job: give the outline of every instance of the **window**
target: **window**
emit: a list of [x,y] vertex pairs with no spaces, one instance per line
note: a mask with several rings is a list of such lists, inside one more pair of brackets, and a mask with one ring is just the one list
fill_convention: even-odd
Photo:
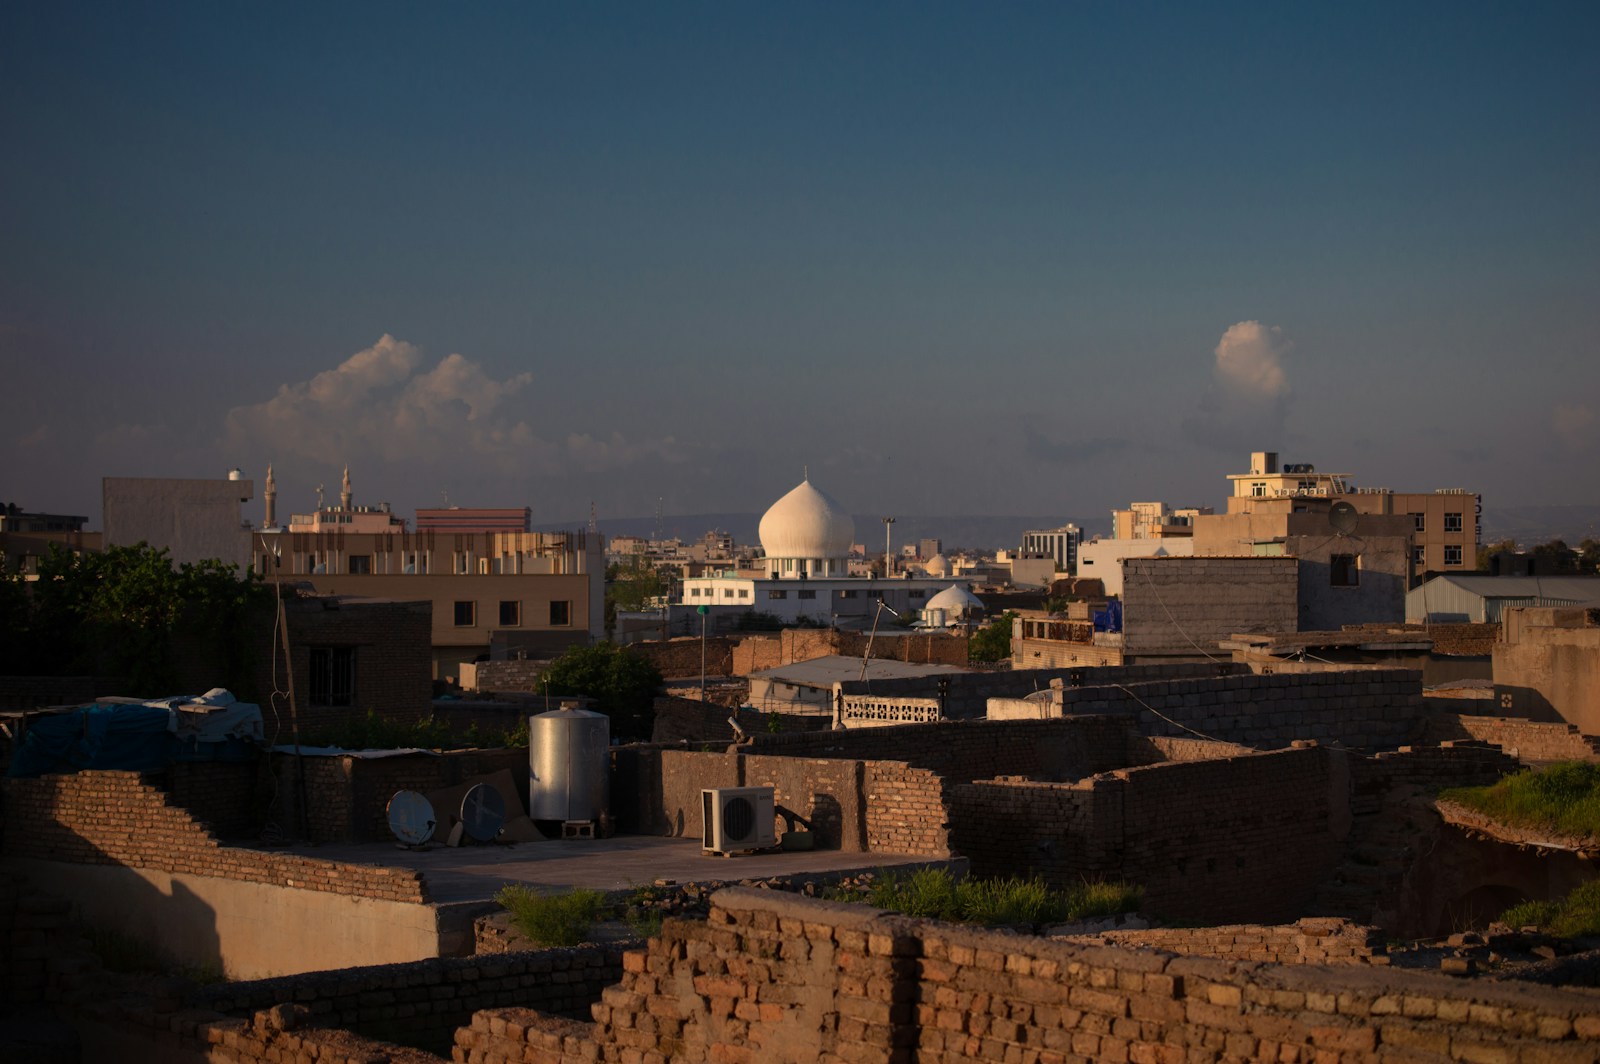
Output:
[[1444,514],[1444,531],[1448,533],[1451,532],[1459,532],[1463,531],[1463,514],[1459,512]]
[[467,553],[463,552],[456,552],[453,557],[453,571],[457,574],[465,574],[469,573],[469,558]]
[[788,594],[786,590],[769,590],[768,595],[768,599],[786,599]]
[[1414,531],[1418,533],[1422,533],[1426,531],[1426,515],[1423,513],[1411,513],[1414,525]]
[[1330,585],[1340,587],[1353,587],[1359,585],[1359,571],[1358,556],[1349,554],[1333,554],[1330,559]]
[[730,599],[734,597],[734,593],[733,589],[723,589],[723,599]]
[[1420,546],[1413,547],[1412,554],[1412,561],[1414,566],[1421,568],[1425,565],[1425,548]]
[[814,600],[816,597],[816,590],[798,590],[798,598],[804,600],[809,599]]
[[453,613],[455,627],[471,627],[476,625],[475,610],[475,601],[455,601]]
[[741,599],[747,599],[750,597],[750,593],[749,589],[739,589],[738,596]]
[[520,601],[500,601],[499,606],[499,624],[503,627],[515,627],[521,625]]
[[315,706],[346,707],[354,704],[355,649],[348,647],[312,647],[310,651],[309,688],[310,703]]
[[351,555],[348,559],[348,573],[354,575],[370,575],[372,571],[371,555]]
[[549,602],[549,625],[555,627],[571,626],[571,600],[558,600]]
[[1447,566],[1458,566],[1463,564],[1463,548],[1459,545],[1446,545],[1444,548],[1444,564]]
[[839,598],[844,599],[852,599],[858,597],[858,590],[840,590],[836,593]]
[[1252,486],[1252,495],[1258,497],[1265,496],[1266,492],[1266,485],[1263,483],[1254,483]]

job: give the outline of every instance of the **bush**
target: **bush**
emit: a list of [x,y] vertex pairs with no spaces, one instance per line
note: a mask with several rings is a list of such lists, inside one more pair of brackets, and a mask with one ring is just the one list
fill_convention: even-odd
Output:
[[575,946],[587,940],[605,904],[605,896],[597,890],[579,888],[562,894],[544,895],[522,885],[507,884],[495,896],[495,901],[510,913],[512,926],[525,937],[540,945],[556,947]]
[[661,673],[645,659],[627,652],[608,642],[602,642],[589,646],[570,648],[542,671],[539,680],[544,690],[550,695],[585,695],[596,699],[596,708],[611,717],[611,733],[615,737],[649,740],[652,731],[654,698],[662,682]]
[[974,632],[969,639],[969,660],[976,662],[998,662],[1009,658],[1011,653],[1011,639],[1014,621],[1018,615],[1013,611],[1006,611],[987,625]]

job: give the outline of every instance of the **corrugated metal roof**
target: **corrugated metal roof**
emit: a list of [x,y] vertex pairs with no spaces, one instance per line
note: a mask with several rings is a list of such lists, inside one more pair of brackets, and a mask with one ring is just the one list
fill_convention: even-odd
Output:
[[1543,576],[1498,575],[1483,573],[1464,573],[1437,576],[1422,586],[1445,583],[1485,598],[1518,598],[1560,600],[1543,604],[1575,604],[1600,597],[1600,576],[1549,575]]

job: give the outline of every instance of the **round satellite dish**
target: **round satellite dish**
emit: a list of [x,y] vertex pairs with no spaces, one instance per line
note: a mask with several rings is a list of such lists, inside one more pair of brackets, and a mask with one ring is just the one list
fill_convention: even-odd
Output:
[[432,835],[436,826],[436,817],[431,803],[420,793],[402,789],[392,797],[387,807],[387,821],[394,835],[403,842],[412,845],[419,845],[426,842]]
[[480,783],[469,789],[463,798],[459,817],[467,835],[476,841],[483,842],[492,841],[499,833],[505,822],[506,809],[504,800],[498,791],[489,785]]
[[1335,532],[1341,535],[1348,535],[1354,532],[1359,518],[1359,513],[1353,505],[1346,501],[1341,500],[1334,503],[1330,509],[1328,520]]

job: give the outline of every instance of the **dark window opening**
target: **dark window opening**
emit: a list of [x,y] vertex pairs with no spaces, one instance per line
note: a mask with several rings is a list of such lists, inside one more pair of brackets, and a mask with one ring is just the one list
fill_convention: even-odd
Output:
[[475,610],[475,601],[455,601],[453,611],[454,625],[458,627],[470,627],[476,625]]
[[1335,554],[1330,557],[1330,586],[1354,587],[1359,585],[1359,575],[1358,556],[1349,554]]
[[355,648],[313,647],[310,651],[309,689],[310,703],[315,706],[346,707],[354,705]]
[[550,602],[549,615],[549,625],[554,626],[568,626],[572,623],[571,618],[571,600],[560,600]]
[[520,601],[500,601],[499,606],[499,624],[503,627],[515,627],[521,625]]

